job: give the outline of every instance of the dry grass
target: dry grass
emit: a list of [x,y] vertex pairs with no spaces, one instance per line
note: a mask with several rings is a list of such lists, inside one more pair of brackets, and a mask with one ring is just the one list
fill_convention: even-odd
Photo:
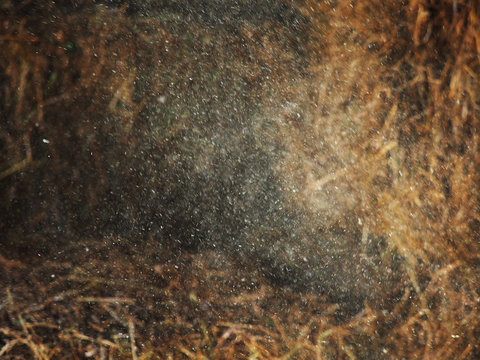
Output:
[[[48,359],[80,358],[113,359],[473,359],[480,357],[479,264],[479,101],[480,8],[475,1],[409,1],[372,1],[340,2],[334,7],[325,2],[305,1],[300,8],[316,26],[311,54],[317,61],[310,67],[316,91],[305,100],[306,84],[299,82],[284,90],[290,98],[298,94],[298,102],[274,111],[277,125],[273,134],[287,149],[276,170],[290,186],[301,190],[291,194],[291,205],[315,213],[325,210],[320,223],[335,224],[344,214],[329,210],[329,200],[318,189],[329,189],[342,208],[354,214],[362,231],[384,237],[389,247],[401,254],[408,277],[402,295],[390,311],[368,303],[363,311],[351,318],[343,316],[337,306],[314,294],[299,295],[271,286],[255,271],[242,280],[238,263],[214,254],[184,255],[174,263],[165,262],[172,254],[155,244],[146,244],[128,255],[120,248],[102,247],[101,242],[82,239],[64,256],[39,262],[34,253],[0,257],[2,292],[0,296],[0,355],[7,359],[27,358]],[[85,154],[62,154],[64,140],[76,142],[80,133],[112,132],[108,123],[96,130],[94,118],[105,113],[118,119],[115,131],[126,143],[147,100],[134,98],[136,70],[130,49],[149,43],[148,32],[140,39],[124,9],[89,8],[88,14],[73,14],[44,28],[29,15],[8,17],[2,7],[0,69],[2,118],[0,164],[4,210],[15,214],[7,220],[19,223],[14,239],[21,240],[22,210],[14,211],[19,181],[43,168],[46,157],[54,162],[68,155],[87,164],[92,173],[75,175],[85,180],[84,202],[97,203],[105,176],[102,164],[86,155],[103,151],[95,138],[85,145]],[[29,209],[36,216],[26,232],[63,220],[62,209],[38,209]],[[76,190],[52,171],[45,175],[46,181],[60,188],[63,194],[74,194]],[[291,116],[297,107],[309,109],[301,120]],[[267,52],[256,55],[273,64],[277,55]],[[261,36],[255,30],[244,27],[244,38]],[[71,122],[74,112],[88,113],[79,123]],[[78,103],[79,93],[92,103]],[[56,112],[55,124],[45,118]],[[160,36],[169,39],[168,31],[160,30]],[[272,75],[281,78],[284,68]]]

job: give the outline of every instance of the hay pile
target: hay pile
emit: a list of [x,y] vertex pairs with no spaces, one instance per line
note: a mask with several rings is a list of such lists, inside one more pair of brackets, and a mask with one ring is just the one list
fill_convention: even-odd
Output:
[[[130,209],[129,204],[146,202],[153,194],[135,190],[138,179],[150,179],[148,171],[128,172],[143,158],[149,159],[152,151],[137,135],[153,129],[149,116],[160,107],[166,120],[152,131],[165,147],[164,133],[185,136],[190,113],[178,122],[168,122],[186,105],[180,101],[162,109],[168,89],[162,86],[176,80],[173,74],[194,72],[197,68],[175,62],[194,53],[178,40],[178,34],[193,33],[203,36],[202,47],[208,51],[213,33],[206,30],[215,17],[195,19],[173,10],[164,12],[161,19],[148,12],[139,18],[127,4],[116,8],[84,2],[41,5],[8,1],[1,4],[0,63],[0,134],[1,228],[0,258],[2,293],[0,297],[0,354],[6,358],[49,358],[288,359],[477,358],[480,354],[476,339],[480,336],[478,168],[480,151],[478,140],[479,7],[475,1],[439,1],[433,4],[425,0],[408,2],[360,1],[345,3],[305,1],[296,5],[307,21],[296,32],[309,31],[308,40],[263,34],[264,26],[280,23],[272,14],[267,25],[258,24],[258,17],[236,29],[234,19],[225,17],[228,29],[242,32],[238,38],[255,43],[254,60],[239,71],[251,77],[229,89],[242,96],[248,84],[250,97],[237,103],[247,115],[256,116],[256,108],[263,108],[262,137],[252,136],[251,147],[266,137],[281,145],[274,172],[286,190],[286,207],[299,210],[312,228],[349,227],[366,242],[373,237],[383,240],[385,262],[393,252],[401,259],[398,298],[386,303],[368,301],[354,317],[325,296],[306,292],[299,294],[273,285],[255,263],[207,249],[189,253],[174,247],[175,235],[159,244],[157,237],[165,233],[154,225],[162,222],[150,207],[140,208],[144,220],[138,221],[139,208]],[[241,53],[243,44],[234,36],[225,36],[223,46]],[[165,71],[148,78],[145,67],[156,60]],[[152,42],[172,45],[161,57],[152,50]],[[220,52],[215,55],[234,72],[239,65]],[[181,91],[192,95],[201,90],[186,79]],[[195,143],[189,151],[208,158],[208,148]],[[306,43],[299,60],[281,47],[292,49]],[[178,165],[178,169],[204,166],[208,161]],[[274,82],[262,81],[265,63]],[[147,238],[132,242],[141,230]],[[123,174],[128,181],[118,180],[110,174]],[[193,130],[212,126],[208,121]]]

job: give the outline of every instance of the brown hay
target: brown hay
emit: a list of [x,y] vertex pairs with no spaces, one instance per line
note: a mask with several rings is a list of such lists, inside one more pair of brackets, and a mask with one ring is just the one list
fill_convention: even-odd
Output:
[[[163,262],[173,256],[151,242],[130,253],[85,238],[75,242],[67,257],[36,261],[37,253],[7,250],[0,259],[2,291],[0,295],[0,356],[7,358],[64,359],[68,358],[171,359],[437,359],[441,358],[474,359],[480,356],[477,340],[480,336],[479,285],[479,130],[480,9],[476,1],[409,1],[371,1],[343,2],[331,6],[328,2],[305,1],[300,8],[316,25],[317,42],[310,51],[318,60],[311,68],[317,91],[307,100],[277,112],[277,136],[287,150],[277,170],[289,184],[306,190],[291,195],[291,204],[314,213],[327,205],[321,195],[310,196],[318,187],[350,195],[339,200],[354,215],[363,231],[385,237],[389,247],[401,254],[408,279],[403,285],[403,295],[390,310],[371,304],[353,318],[343,317],[336,306],[313,294],[298,295],[269,285],[256,271],[241,279],[239,265],[227,258],[217,259],[218,254],[180,255],[176,262]],[[76,175],[86,187],[83,196],[89,204],[97,203],[105,176],[103,164],[86,155],[102,151],[96,139],[87,137],[85,154],[64,154],[64,143],[77,142],[80,134],[103,132],[112,134],[110,126],[94,120],[107,114],[120,119],[114,132],[126,143],[146,103],[144,99],[136,99],[133,89],[136,72],[131,52],[148,44],[148,32],[141,40],[124,8],[112,10],[99,6],[80,14],[62,14],[62,20],[46,25],[33,16],[20,14],[2,19],[0,39],[0,80],[4,85],[0,107],[4,120],[1,124],[0,178],[5,212],[14,210],[21,180],[44,168],[46,157],[54,163],[44,177],[68,196],[77,190],[55,174],[65,156],[89,164],[90,173]],[[63,209],[29,209],[36,217],[22,229],[28,233],[48,226],[54,220],[62,223]],[[22,215],[16,215],[18,226],[5,244],[21,240]],[[310,109],[302,121],[289,117],[296,105]],[[298,83],[284,91],[289,95],[302,94],[308,86]],[[262,35],[245,26],[244,36],[255,41]],[[276,62],[275,53],[256,54],[267,62]],[[338,222],[340,215],[332,211],[327,220],[332,224]],[[168,32],[158,28],[165,40],[169,38]],[[47,150],[38,139],[51,142]],[[287,68],[278,68],[278,79]],[[76,102],[87,97],[92,103]],[[264,38],[266,50],[272,48]]]

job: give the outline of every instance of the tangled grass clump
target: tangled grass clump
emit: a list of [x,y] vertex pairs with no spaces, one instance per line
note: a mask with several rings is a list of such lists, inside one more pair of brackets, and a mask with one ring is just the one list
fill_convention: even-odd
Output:
[[[77,2],[75,12],[62,2],[39,5],[7,1],[0,5],[0,109],[0,230],[3,235],[0,246],[0,355],[5,358],[232,359],[477,359],[480,355],[480,325],[479,214],[480,154],[479,139],[480,5],[474,0],[349,1],[341,2],[304,0],[294,4],[308,24],[296,24],[310,32],[306,39],[297,39],[281,25],[285,19],[270,14],[266,26],[252,15],[253,21],[237,24],[234,17],[226,17],[219,47],[213,43],[212,19],[194,18],[170,9],[158,15],[150,11],[140,16],[130,12],[128,4],[108,7],[85,0]],[[174,170],[185,170],[175,162],[175,140],[215,126],[210,122],[190,124],[193,114],[182,113],[202,90],[214,99],[217,94],[191,81],[176,79],[175,72],[194,74],[200,63],[213,76],[204,78],[213,84],[225,74],[214,71],[213,58],[226,65],[225,73],[243,78],[230,89],[244,96],[242,89],[249,89],[249,98],[240,101],[246,114],[258,116],[252,143],[267,139],[280,149],[273,172],[282,182],[286,206],[304,214],[312,231],[339,226],[360,234],[362,247],[374,238],[384,243],[378,269],[398,253],[400,280],[392,285],[397,296],[387,302],[366,300],[358,314],[348,314],[324,295],[306,291],[300,294],[268,282],[256,262],[208,249],[189,252],[171,246],[176,234],[161,244],[163,220],[153,217],[159,228],[156,234],[148,221],[134,219],[136,214],[151,215],[142,204],[156,195],[139,189],[139,178],[154,188],[160,182],[147,171],[135,173],[135,164],[153,153],[138,135],[152,129],[149,115],[158,110],[164,120],[152,132],[170,156],[162,160]],[[193,173],[208,170],[211,144],[182,142],[199,161],[184,166]],[[175,97],[175,89],[189,95],[167,107],[164,96]],[[294,49],[302,45],[301,61],[283,48]],[[146,237],[138,241],[138,229],[143,229]],[[152,62],[158,72],[148,77]],[[285,34],[264,30],[275,26]],[[187,203],[183,210],[197,216]],[[172,180],[177,175],[167,174],[161,180]],[[378,294],[388,285],[379,283]],[[177,80],[179,88],[167,87]]]

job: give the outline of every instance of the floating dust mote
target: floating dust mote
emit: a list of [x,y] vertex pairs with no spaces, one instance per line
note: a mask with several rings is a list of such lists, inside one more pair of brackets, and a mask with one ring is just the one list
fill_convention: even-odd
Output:
[[[7,121],[2,124],[2,231],[1,283],[10,289],[0,297],[1,356],[49,358],[94,357],[101,358],[297,358],[301,359],[438,358],[473,359],[479,357],[478,189],[478,23],[479,9],[475,2],[438,1],[434,6],[424,1],[405,3],[372,1],[335,4],[305,1],[292,7],[283,2],[255,2],[263,11],[248,11],[253,2],[222,10],[219,22],[212,12],[180,11],[173,5],[155,14],[152,5],[142,17],[123,9],[84,5],[83,12],[62,13],[60,8],[2,6],[1,73],[4,84],[0,105]],[[62,22],[45,22],[52,10]],[[343,310],[353,302],[356,316]]]

